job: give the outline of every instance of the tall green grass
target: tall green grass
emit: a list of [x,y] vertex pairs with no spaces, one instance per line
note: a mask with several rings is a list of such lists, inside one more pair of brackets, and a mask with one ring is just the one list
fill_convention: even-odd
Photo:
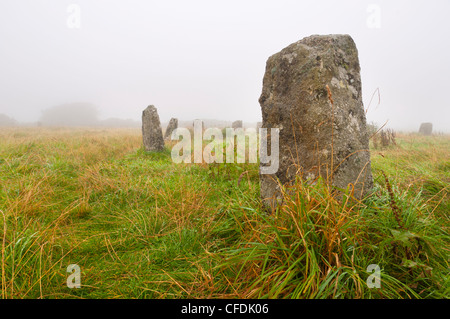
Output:
[[[448,233],[440,222],[429,215],[432,210],[418,195],[414,198],[399,193],[397,200],[402,209],[400,218],[404,227],[400,227],[389,205],[391,199],[387,190],[379,186],[375,195],[361,202],[353,201],[347,196],[341,201],[334,200],[330,195],[328,186],[320,182],[313,187],[298,179],[293,191],[285,192],[284,200],[286,204],[273,215],[267,215],[256,210],[246,216],[244,224],[253,225],[245,232],[246,238],[236,247],[224,249],[228,260],[221,265],[228,277],[233,277],[231,288],[240,292],[239,296],[243,298],[440,298],[448,296]],[[367,266],[375,264],[381,268],[381,289],[369,288],[366,282],[371,273],[367,272]]]
[[[142,150],[140,130],[62,129],[0,129],[0,200],[1,298],[368,298],[449,298],[449,281],[448,186],[450,182],[448,155],[450,140],[448,136],[422,137],[414,135],[399,135],[397,146],[372,152],[372,164],[375,180],[374,194],[360,202],[345,195],[343,200],[334,200],[326,183],[307,184],[300,179],[284,191],[285,205],[269,216],[263,209],[259,197],[259,177],[257,164],[174,164],[171,160],[169,143],[165,152],[148,154]],[[77,263],[81,269],[81,289],[68,289],[66,267]],[[366,281],[371,274],[366,269],[371,264],[378,264],[381,270],[381,288],[368,288]]]

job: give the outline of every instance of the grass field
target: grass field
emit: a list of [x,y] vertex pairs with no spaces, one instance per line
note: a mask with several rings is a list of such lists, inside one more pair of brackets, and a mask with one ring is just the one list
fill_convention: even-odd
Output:
[[[258,164],[173,164],[169,148],[163,153],[144,153],[139,129],[78,129],[12,128],[0,130],[0,194],[1,298],[449,298],[450,136],[398,135],[396,146],[372,150],[372,167],[375,183],[375,193],[361,202],[346,197],[338,202],[330,197],[328,187],[320,182],[313,186],[298,181],[286,197],[286,205],[275,214],[267,215],[260,206]],[[81,270],[81,289],[69,289],[66,284],[69,264],[78,264]],[[373,274],[367,269],[373,263],[381,269],[381,288],[370,288],[365,281]]]

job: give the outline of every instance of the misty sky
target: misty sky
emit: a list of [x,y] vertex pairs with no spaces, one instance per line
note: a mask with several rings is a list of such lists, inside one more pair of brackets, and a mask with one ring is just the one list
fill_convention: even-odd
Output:
[[[388,126],[400,130],[418,130],[420,122],[432,122],[435,130],[450,132],[450,98],[446,96],[450,88],[450,17],[450,0],[408,1],[244,1],[223,1],[69,0],[0,0],[0,111],[22,122],[37,121],[43,109],[60,104],[76,102],[89,102],[98,106],[101,118],[114,117],[140,119],[142,111],[149,103],[157,106],[162,122],[174,117],[184,120],[203,118],[257,122],[262,118],[258,100],[267,58],[292,43],[312,34],[346,33],[352,36],[359,51],[364,102],[366,109],[375,90],[379,88],[381,96],[380,106],[376,95],[367,114],[368,120],[382,124],[388,120]],[[78,21],[76,8],[80,9]]]

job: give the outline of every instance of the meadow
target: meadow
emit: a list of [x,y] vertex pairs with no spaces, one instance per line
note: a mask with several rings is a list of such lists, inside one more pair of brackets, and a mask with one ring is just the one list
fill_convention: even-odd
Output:
[[[0,204],[1,298],[446,298],[450,297],[449,271],[450,163],[450,135],[421,136],[416,134],[398,134],[395,145],[370,147],[375,188],[373,194],[361,201],[344,196],[343,200],[332,199],[328,185],[319,181],[314,186],[299,180],[285,194],[285,205],[274,214],[267,214],[260,205],[258,164],[174,164],[171,159],[169,141],[161,154],[143,152],[140,129],[34,128],[0,128]],[[66,284],[69,264],[78,264],[81,270],[81,289],[69,289]],[[381,288],[368,286],[369,265],[377,265],[381,272]]]

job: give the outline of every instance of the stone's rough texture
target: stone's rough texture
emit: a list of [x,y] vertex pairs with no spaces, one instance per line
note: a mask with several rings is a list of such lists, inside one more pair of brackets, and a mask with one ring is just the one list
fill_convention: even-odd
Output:
[[422,123],[419,129],[419,133],[425,135],[432,135],[432,123]]
[[239,128],[243,128],[243,122],[241,120],[237,120],[238,121],[234,121],[232,124],[232,128],[234,129]]
[[[320,175],[331,185],[345,189],[350,184],[355,186],[354,196],[360,197],[366,194],[373,187],[373,182],[370,163],[369,142],[361,92],[360,68],[357,49],[351,37],[347,35],[333,35],[323,36],[313,35],[292,44],[268,59],[263,82],[263,89],[259,101],[261,106],[264,128],[280,128],[280,145],[279,171],[274,175],[261,175],[261,196],[266,204],[274,205],[273,201],[279,194],[276,178],[283,184],[293,181],[298,174],[312,182]],[[328,97],[327,84],[332,94],[333,105]]]
[[145,151],[161,151],[165,148],[164,141],[159,117],[155,106],[150,105],[143,111],[142,116],[142,127],[143,143]]
[[178,119],[174,118],[171,118],[165,132],[164,139],[171,139],[171,135],[174,130],[178,128]]

